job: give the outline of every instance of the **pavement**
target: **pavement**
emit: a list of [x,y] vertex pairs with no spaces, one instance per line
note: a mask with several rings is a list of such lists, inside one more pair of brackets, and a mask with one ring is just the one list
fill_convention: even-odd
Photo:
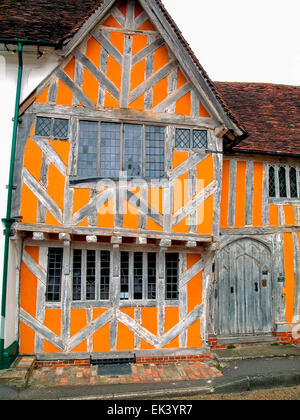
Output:
[[249,391],[260,389],[300,386],[300,345],[276,345],[267,344],[259,345],[231,347],[214,351],[211,360],[195,361],[187,361],[168,363],[150,363],[126,365],[96,366],[35,367],[34,358],[20,358],[12,368],[5,371],[0,371],[0,400],[146,400],[189,397],[195,395],[222,394]]

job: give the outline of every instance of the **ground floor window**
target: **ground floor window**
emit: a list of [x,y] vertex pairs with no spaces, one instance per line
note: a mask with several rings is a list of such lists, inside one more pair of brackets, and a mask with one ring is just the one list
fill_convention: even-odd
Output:
[[[112,277],[112,268],[116,263],[120,268],[120,301],[127,301],[154,300],[157,298],[158,264],[158,253],[152,252],[143,252],[121,251],[117,261],[112,261],[112,252],[109,250],[99,250],[73,249],[71,258],[72,288],[72,301],[106,301],[110,300],[111,285]],[[63,262],[63,248],[48,248],[48,270],[47,277],[46,298],[47,302],[59,302],[61,298],[62,272]],[[179,262],[179,253],[166,253],[164,262],[165,268],[165,300],[178,300]]]

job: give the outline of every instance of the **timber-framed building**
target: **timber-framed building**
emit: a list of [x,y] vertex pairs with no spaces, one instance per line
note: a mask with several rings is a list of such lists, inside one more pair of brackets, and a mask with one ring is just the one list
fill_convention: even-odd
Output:
[[[75,359],[134,356],[138,358],[197,356],[208,355],[211,347],[235,343],[260,342],[279,340],[298,342],[300,327],[300,264],[299,259],[300,219],[300,88],[263,84],[211,82],[160,0],[101,0],[89,3],[81,16],[78,6],[64,29],[67,33],[46,32],[47,26],[34,34],[60,43],[56,51],[60,63],[20,106],[16,145],[11,214],[19,217],[11,227],[10,272],[16,273],[8,283],[8,293],[15,293],[15,307],[5,309],[15,317],[14,328],[20,354],[34,354],[40,360]],[[65,16],[59,8],[56,18]]]

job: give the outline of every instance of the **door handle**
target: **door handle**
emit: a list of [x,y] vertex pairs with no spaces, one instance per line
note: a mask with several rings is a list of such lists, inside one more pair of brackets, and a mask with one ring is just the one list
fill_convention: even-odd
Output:
[[255,292],[258,292],[258,284],[256,281],[255,286]]

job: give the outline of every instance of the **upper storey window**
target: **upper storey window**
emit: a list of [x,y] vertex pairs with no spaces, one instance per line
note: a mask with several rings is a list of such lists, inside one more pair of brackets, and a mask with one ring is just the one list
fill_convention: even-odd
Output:
[[300,198],[299,178],[300,174],[295,167],[285,166],[269,166],[269,198]]
[[165,128],[158,126],[149,126],[133,124],[110,123],[106,122],[80,121],[80,127],[79,146],[77,175],[80,177],[99,177],[117,179],[120,172],[126,173],[128,178],[139,178],[144,177],[154,179],[158,179],[163,177],[165,172]]
[[37,136],[39,136],[60,139],[67,139],[69,136],[69,121],[66,119],[57,118],[43,117],[37,117],[36,123],[35,134]]
[[207,131],[205,130],[194,130],[177,128],[175,138],[175,149],[201,149],[205,150],[208,148],[208,144]]

